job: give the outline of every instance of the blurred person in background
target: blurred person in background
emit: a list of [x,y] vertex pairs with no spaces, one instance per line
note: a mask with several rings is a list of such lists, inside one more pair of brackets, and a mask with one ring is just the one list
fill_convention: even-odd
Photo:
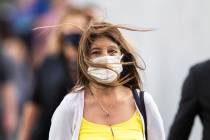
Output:
[[20,38],[15,36],[11,36],[10,38],[4,40],[3,44],[2,46],[4,50],[4,54],[8,59],[7,64],[11,72],[11,81],[15,84],[16,88],[16,93],[18,104],[19,115],[22,114],[22,108],[25,101],[29,99],[32,93],[33,86],[33,82],[31,61],[27,51],[26,45],[24,43]]
[[35,9],[35,5],[37,0],[16,0],[14,1],[10,1],[6,3],[2,6],[2,10],[3,9],[1,14],[4,14],[6,19],[7,18],[10,21],[11,25],[11,27],[10,27],[13,31],[15,35],[19,37],[24,43],[28,52],[31,52],[32,46],[31,48],[32,32],[32,27],[34,20],[36,17]]
[[[38,27],[50,25],[55,25],[59,23],[59,20],[62,14],[64,14],[64,9],[70,5],[66,0],[53,0],[49,1],[47,10],[46,10],[37,16],[35,20],[34,19],[33,27]],[[49,32],[52,30],[48,29],[44,29],[46,30],[40,30],[40,32],[33,32],[32,38],[33,48],[33,59],[35,67],[42,63],[42,62],[48,51],[48,46],[47,41],[48,43],[48,38]],[[43,2],[40,5],[38,1],[37,6],[41,6]],[[38,8],[39,7],[35,8],[38,9]]]
[[[34,66],[38,65],[42,61],[45,54],[46,48],[47,37],[49,32],[39,33],[35,32],[32,31],[33,28],[39,26],[44,26],[48,25],[57,24],[60,16],[67,5],[65,0],[14,0],[16,1],[12,0],[3,3],[0,10],[2,15],[3,14],[7,16],[4,17],[7,18],[11,23],[11,27],[14,31],[15,34],[23,40],[26,45],[27,48],[31,58],[32,58],[32,63]],[[42,37],[39,37],[40,33],[41,34]]]
[[8,62],[8,58],[5,56],[3,47],[2,46],[4,42],[4,40],[10,36],[11,36],[11,34],[10,26],[9,22],[1,15],[0,18],[0,139],[3,140],[8,140],[12,137],[14,136],[17,125],[17,121],[18,117],[17,112],[18,112],[17,103],[17,99],[15,93],[15,85],[12,81],[12,71]]
[[20,115],[22,114],[22,107],[25,101],[30,98],[32,87],[32,72],[29,59],[28,58],[27,48],[26,48],[25,44],[16,34],[11,28],[12,27],[10,23],[6,18],[2,17],[0,21],[1,25],[0,29],[1,33],[0,32],[1,36],[0,42],[1,46],[1,58],[2,72],[1,72],[4,78],[2,79],[6,79],[4,83],[5,83],[2,89],[2,95],[8,95],[3,98],[2,97],[5,106],[12,106],[13,110],[8,107],[4,110],[5,114],[9,114],[10,115],[5,115],[3,120],[2,120],[8,128],[6,129],[11,131],[11,127],[13,127],[12,130],[11,134],[7,134],[9,132],[6,132],[7,137],[7,139],[15,139],[16,132],[19,124]]
[[184,82],[182,89],[181,99],[179,105],[178,111],[175,117],[174,121],[172,125],[169,133],[168,140],[188,140],[194,121],[194,120],[197,115],[200,119],[203,126],[203,130],[202,134],[203,134],[202,140],[209,140],[210,138],[210,85],[210,60],[204,62],[202,62],[191,67],[189,73]]
[[36,70],[35,75],[35,87],[33,95],[30,101],[28,101],[25,105],[21,128],[19,133],[18,140],[47,140],[48,138],[49,130],[51,122],[51,118],[54,111],[68,91],[73,87],[76,81],[77,72],[76,71],[76,60],[77,48],[80,40],[81,32],[80,28],[84,29],[94,17],[85,11],[87,10],[74,7],[69,7],[63,10],[65,11],[59,22],[62,26],[55,29],[49,36],[46,55],[43,61]]
[[11,72],[7,64],[7,61],[3,54],[2,48],[0,48],[0,90],[0,140],[10,140],[14,135],[17,127],[18,117],[17,98],[15,94],[15,87],[14,83],[11,82]]

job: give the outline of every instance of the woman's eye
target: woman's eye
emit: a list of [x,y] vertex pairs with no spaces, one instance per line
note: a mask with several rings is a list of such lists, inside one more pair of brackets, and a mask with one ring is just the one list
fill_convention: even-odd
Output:
[[117,53],[119,53],[115,50],[111,50],[110,49],[109,54],[113,55]]
[[92,53],[91,51],[91,56],[97,56],[101,53],[97,51],[93,51]]

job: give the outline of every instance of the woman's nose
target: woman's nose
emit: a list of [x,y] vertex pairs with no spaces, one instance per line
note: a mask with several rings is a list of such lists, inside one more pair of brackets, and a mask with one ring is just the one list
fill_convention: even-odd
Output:
[[107,51],[106,50],[102,51],[101,57],[102,56],[108,56],[109,55]]

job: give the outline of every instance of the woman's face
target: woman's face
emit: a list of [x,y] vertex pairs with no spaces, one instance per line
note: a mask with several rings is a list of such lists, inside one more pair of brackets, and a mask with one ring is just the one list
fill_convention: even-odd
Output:
[[94,42],[91,45],[91,47],[89,53],[89,58],[92,59],[97,58],[95,57],[110,56],[120,56],[121,54],[120,47],[114,42],[110,39],[106,37],[99,37],[97,38],[96,38]]

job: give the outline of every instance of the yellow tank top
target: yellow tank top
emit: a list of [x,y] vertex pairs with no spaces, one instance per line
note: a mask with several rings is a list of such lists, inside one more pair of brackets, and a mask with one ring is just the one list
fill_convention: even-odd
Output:
[[[143,140],[143,130],[142,121],[138,112],[134,112],[136,113],[128,120],[124,122],[117,124],[115,124],[111,126],[113,130],[114,136],[114,140]],[[80,130],[79,139],[77,140],[113,140],[112,132],[111,131],[109,126],[101,124],[97,124],[92,122],[87,121],[85,118],[83,118]]]

